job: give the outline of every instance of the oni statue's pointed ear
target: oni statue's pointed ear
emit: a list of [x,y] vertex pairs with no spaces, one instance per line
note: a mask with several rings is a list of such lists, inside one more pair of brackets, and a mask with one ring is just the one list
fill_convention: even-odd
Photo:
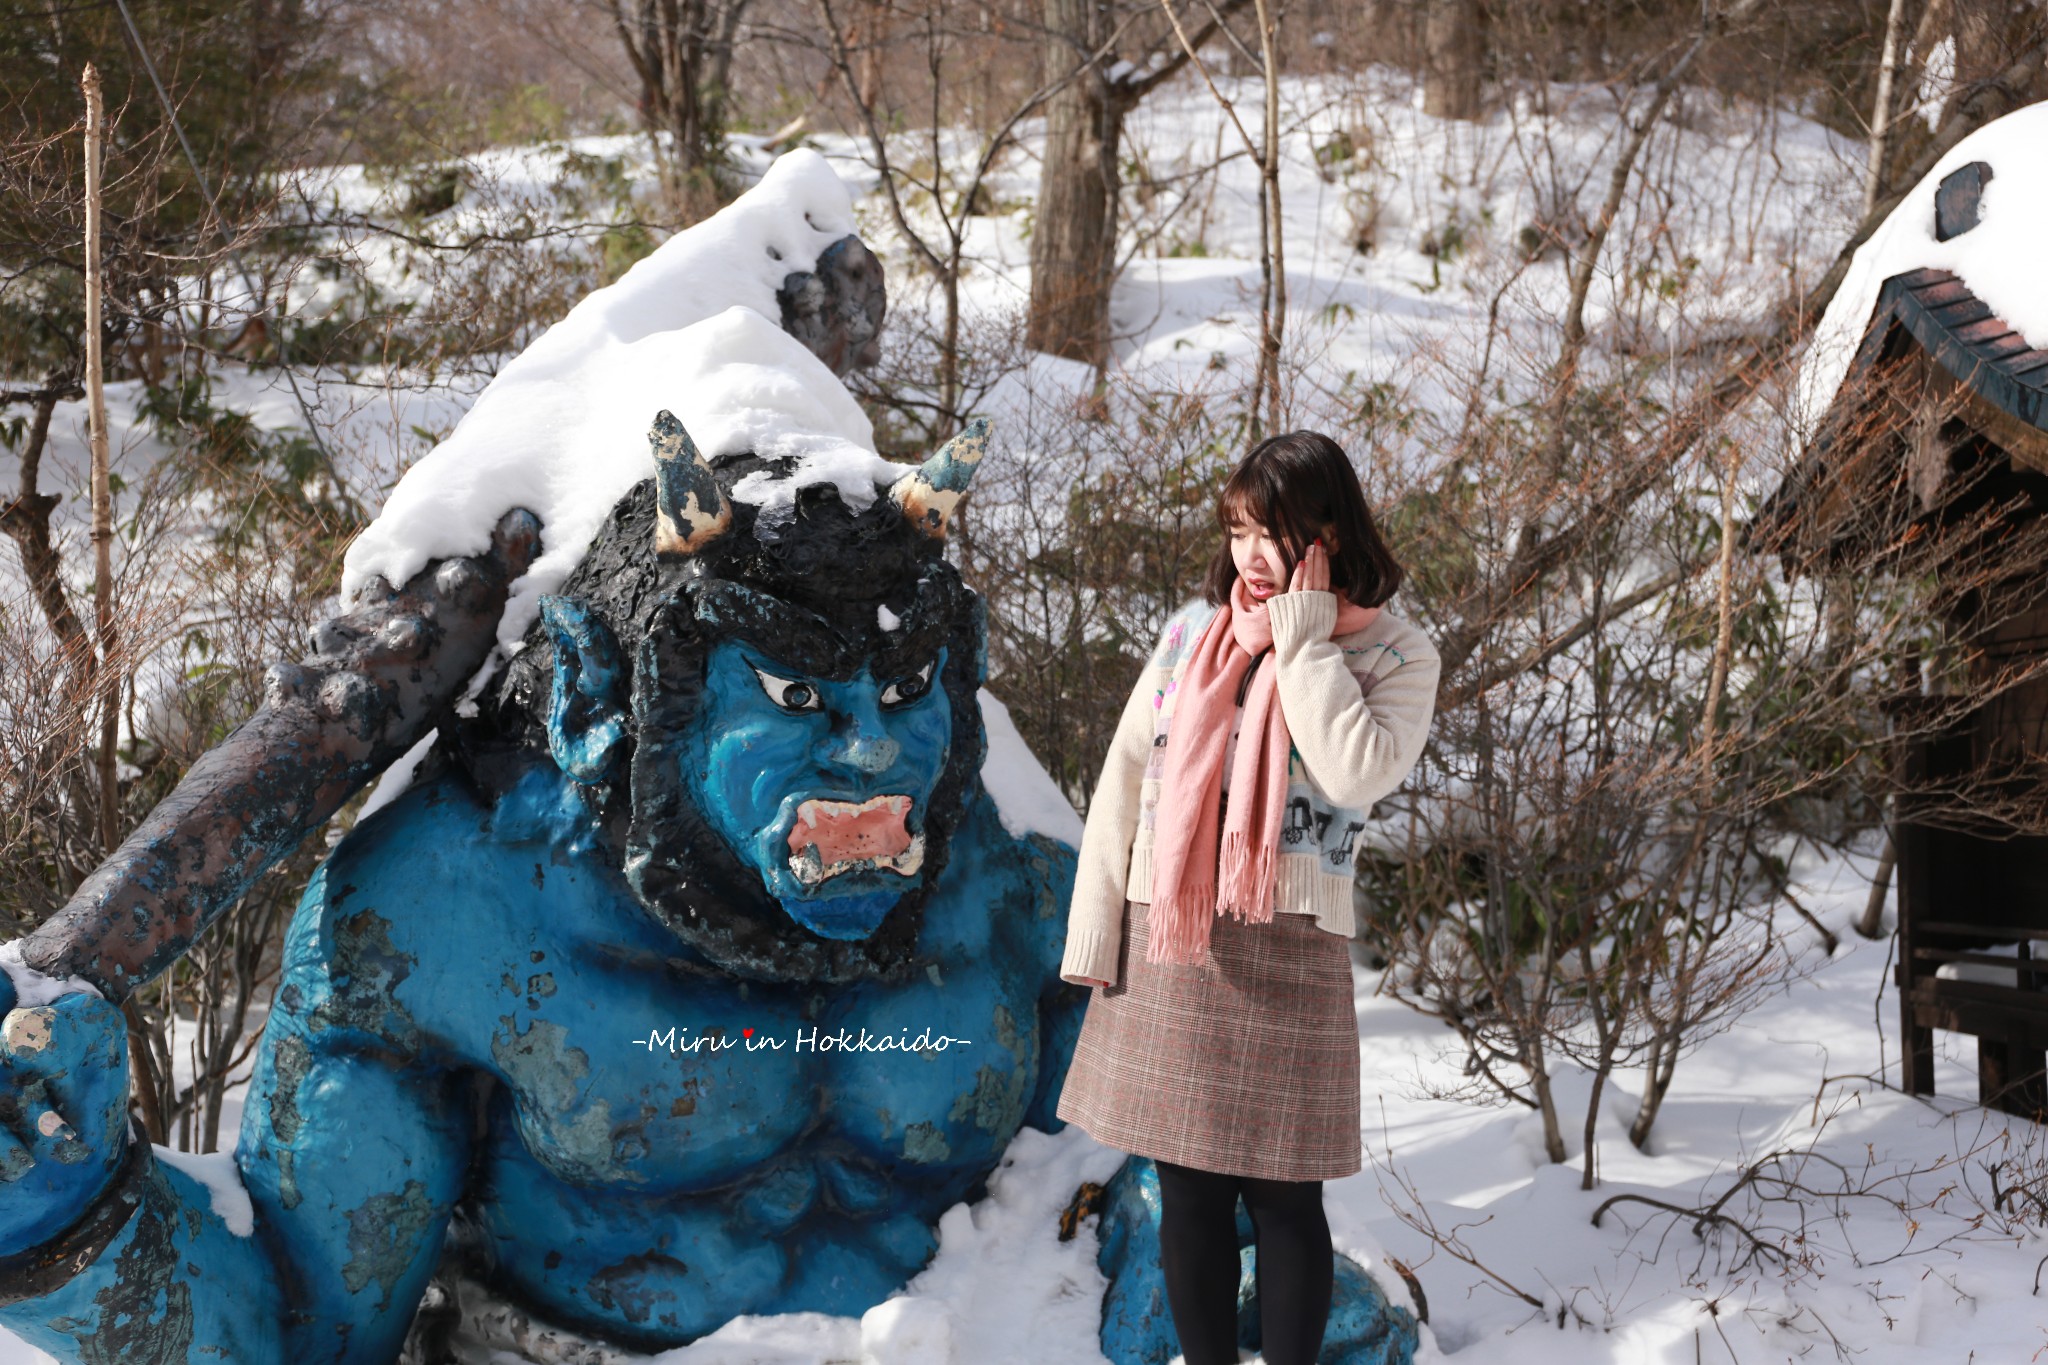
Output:
[[967,488],[986,449],[989,426],[986,418],[976,418],[959,434],[926,459],[921,467],[897,479],[889,494],[911,523],[933,539],[944,539],[950,517]]
[[666,408],[658,413],[649,434],[657,476],[657,508],[655,547],[658,556],[667,560],[695,555],[730,528],[732,517],[731,506],[720,491],[712,470],[680,421]]
[[626,681],[615,636],[582,599],[574,597],[547,595],[540,600],[541,614],[554,650],[553,687],[547,722],[549,750],[562,771],[580,783],[594,784],[604,779],[612,767],[626,733]]

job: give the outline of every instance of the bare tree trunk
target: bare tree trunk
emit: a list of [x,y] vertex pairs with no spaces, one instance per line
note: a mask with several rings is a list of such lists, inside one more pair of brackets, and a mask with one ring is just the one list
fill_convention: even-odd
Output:
[[[1734,487],[1738,450],[1732,443],[1721,483],[1721,533],[1717,598],[1717,628],[1708,687],[1699,725],[1700,809],[1694,813],[1695,832],[1678,865],[1680,869],[1691,869],[1704,844],[1708,824],[1702,813],[1711,801],[1719,734],[1719,713],[1730,665],[1732,646],[1732,564],[1735,539]],[[1669,977],[1671,994],[1667,1016],[1661,1021],[1645,1069],[1645,1086],[1630,1132],[1631,1143],[1640,1150],[1645,1146],[1672,1080],[1681,1047],[1692,1027],[1698,953],[1703,952],[1695,932],[1698,895],[1688,895],[1683,923],[1676,937],[1676,966]]]
[[19,487],[15,499],[0,508],[0,528],[16,541],[24,573],[50,627],[63,648],[69,689],[82,697],[92,668],[91,644],[64,590],[59,558],[51,535],[50,516],[62,499],[39,489],[40,458],[45,451],[55,404],[82,396],[82,390],[68,379],[53,375],[32,399],[32,417],[21,449]]
[[1434,117],[1467,120],[1477,119],[1483,111],[1484,10],[1480,0],[1425,0],[1424,29],[1424,112]]
[[[1047,140],[1031,247],[1031,294],[1026,342],[1030,348],[1101,367],[1108,360],[1109,298],[1113,281],[1120,173],[1118,163],[1123,118],[1128,107],[1091,61],[1046,102]],[[1073,68],[1100,45],[1105,14],[1092,0],[1045,0],[1045,21],[1051,36],[1047,65],[1048,81]]]
[[1896,864],[1896,847],[1888,836],[1878,866],[1873,876],[1865,909],[1855,927],[1861,937],[1874,940],[1880,937],[1883,914]]
[[1607,52],[1612,4],[1610,0],[1589,0],[1580,9],[1575,25],[1576,60],[1573,64],[1573,79],[1586,82],[1597,82],[1606,80],[1609,73]]
[[1674,1074],[1679,1041],[1678,1029],[1674,1026],[1659,1033],[1647,1053],[1644,1069],[1644,1091],[1629,1133],[1630,1142],[1638,1150],[1644,1150]]
[[1169,0],[1161,0],[1183,50],[1170,56],[1156,49],[1126,54],[1115,79],[1105,65],[1111,54],[1110,10],[1092,0],[1044,0],[1048,131],[1031,252],[1032,283],[1025,342],[1030,348],[1104,367],[1110,339],[1109,302],[1116,272],[1121,137],[1124,119],[1149,92],[1173,77],[1247,0],[1211,0],[1203,7],[1210,19],[1189,39]]
[[[1524,992],[1521,978],[1509,966],[1503,996],[1517,1020],[1521,1037],[1518,1060],[1527,1073],[1541,1123],[1547,1160],[1560,1165],[1568,1159],[1545,1043],[1545,1026],[1556,987],[1557,949],[1554,931],[1546,925],[1538,958],[1533,992]],[[1507,955],[1514,953],[1512,938],[1502,938],[1498,950]]]
[[1597,1129],[1605,1090],[1617,1061],[1634,981],[1625,982],[1623,989],[1610,992],[1601,961],[1597,960],[1591,941],[1581,938],[1578,953],[1583,989],[1597,1040],[1592,1063],[1593,1080],[1583,1120],[1581,1190],[1591,1191],[1597,1185]]
[[672,211],[687,219],[703,215],[724,197],[719,171],[723,164],[722,138],[731,59],[741,23],[751,0],[637,0],[629,14],[627,0],[609,0],[609,16],[641,87],[637,116],[652,141]]
[[[40,461],[46,450],[55,404],[82,396],[82,390],[70,377],[54,374],[29,398],[33,412],[21,447],[19,485],[15,499],[0,506],[0,529],[15,541],[24,574],[52,633],[58,638],[63,679],[59,709],[66,722],[50,739],[49,769],[63,785],[70,819],[90,826],[97,802],[78,765],[68,757],[81,740],[96,665],[92,644],[65,591],[60,558],[51,535],[50,517],[62,499],[40,491]],[[88,829],[82,847],[60,836],[52,842],[66,886],[76,885],[102,858],[97,831]]]
[[[2037,41],[2047,21],[2033,5],[2016,3],[1990,4],[1954,4],[1951,8],[1955,46],[1955,74],[1958,88],[1952,104],[1972,88],[1992,80],[2030,40]],[[2018,83],[2022,99],[2038,99],[2042,91],[2044,68],[2037,62],[2029,78]]]
[[878,108],[881,96],[882,56],[889,37],[889,14],[887,6],[879,0],[869,0],[853,27],[860,55],[858,61],[857,99],[863,107]]
[[1532,1030],[1529,1049],[1524,1064],[1529,1073],[1540,1116],[1547,1159],[1554,1164],[1563,1164],[1568,1158],[1568,1151],[1562,1135],[1562,1129],[1546,1057],[1542,1047],[1540,1034]]
[[1882,192],[1884,164],[1892,110],[1893,89],[1904,25],[1905,0],[1890,0],[1880,64],[1875,103],[1870,127],[1869,146],[1862,211],[1866,217],[1872,212]]

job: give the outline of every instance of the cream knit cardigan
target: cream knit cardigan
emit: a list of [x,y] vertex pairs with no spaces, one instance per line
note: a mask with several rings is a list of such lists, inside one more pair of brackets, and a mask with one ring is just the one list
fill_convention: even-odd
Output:
[[[1290,800],[1302,791],[1320,815],[1360,827],[1374,802],[1400,787],[1419,757],[1433,716],[1441,662],[1421,631],[1384,610],[1366,630],[1332,638],[1338,600],[1327,591],[1290,591],[1268,599],[1278,697],[1293,745],[1289,776]],[[1061,973],[1062,980],[1118,982],[1124,901],[1150,904],[1154,821],[1173,697],[1195,640],[1216,609],[1199,603],[1174,617],[1125,706],[1084,826]],[[1275,893],[1275,911],[1314,914],[1320,928],[1349,937],[1355,928],[1352,906],[1353,869],[1347,857],[1335,871],[1323,867],[1318,842],[1296,853],[1283,842]]]

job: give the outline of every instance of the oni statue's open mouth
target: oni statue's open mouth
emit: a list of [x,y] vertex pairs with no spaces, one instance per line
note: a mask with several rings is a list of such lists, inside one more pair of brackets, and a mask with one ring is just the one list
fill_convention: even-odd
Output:
[[834,877],[853,872],[886,871],[909,877],[917,875],[924,862],[925,835],[908,829],[907,818],[913,806],[912,796],[886,793],[860,802],[812,798],[798,804],[795,822],[788,834],[789,867],[805,888],[815,887]]

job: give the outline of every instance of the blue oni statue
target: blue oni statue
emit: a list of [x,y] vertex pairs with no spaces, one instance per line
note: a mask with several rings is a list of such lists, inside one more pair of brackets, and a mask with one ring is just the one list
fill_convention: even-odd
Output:
[[[776,529],[733,492],[740,479],[791,471],[750,454],[708,463],[665,411],[653,421],[651,475],[625,495],[515,652],[464,706],[455,694],[483,662],[509,587],[536,553],[536,518],[509,513],[488,554],[433,563],[400,589],[376,582],[316,636],[314,658],[272,668],[266,706],[201,763],[58,917],[0,957],[0,1323],[65,1362],[607,1362],[690,1342],[742,1314],[864,1313],[932,1258],[940,1214],[980,1195],[1021,1125],[1049,1130],[1085,996],[1057,977],[1075,851],[1050,837],[1008,833],[983,782],[984,607],[943,556],[945,529],[987,440],[979,423],[856,508],[831,482],[805,485]],[[122,997],[165,967],[254,877],[433,726],[439,738],[405,792],[355,825],[320,866],[293,921],[235,1157],[246,1207],[129,1137]],[[1176,1350],[1157,1269],[1156,1181],[1134,1160],[1106,1191],[1084,1186],[1070,1213],[1101,1212],[1105,1353],[1120,1365],[1164,1361]],[[1414,1329],[1350,1266],[1325,1360],[1405,1362]],[[855,239],[837,257],[827,349],[850,359],[847,327],[880,306]]]

